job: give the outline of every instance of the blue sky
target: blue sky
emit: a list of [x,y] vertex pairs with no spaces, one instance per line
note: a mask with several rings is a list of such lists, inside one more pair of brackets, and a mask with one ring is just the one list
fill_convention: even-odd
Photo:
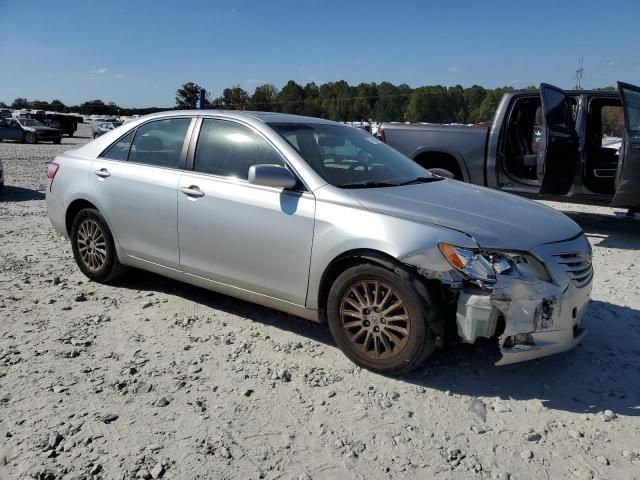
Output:
[[544,1],[528,2],[484,1],[431,2],[415,0],[357,1],[312,0],[228,1],[183,0],[165,1],[83,0],[71,1],[0,0],[0,101],[10,102],[18,96],[46,100],[57,98],[70,105],[97,98],[127,106],[173,106],[176,88],[188,81],[195,81],[218,96],[225,87],[238,83],[251,94],[258,83],[274,83],[279,89],[290,78],[300,83],[345,80],[352,84],[364,81],[406,83],[414,87],[425,84],[503,86],[523,87],[544,81],[566,88],[572,87],[578,57],[584,57],[584,88],[611,85],[618,79],[640,85],[640,10],[636,1]]

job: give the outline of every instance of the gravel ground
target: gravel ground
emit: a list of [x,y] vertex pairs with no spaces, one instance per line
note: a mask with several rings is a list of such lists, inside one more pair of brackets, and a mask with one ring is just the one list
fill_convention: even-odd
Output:
[[513,478],[640,478],[640,223],[617,218],[613,209],[554,204],[582,225],[594,247],[595,287],[585,323],[590,332],[584,343],[572,352],[528,363],[494,368],[495,345],[453,346],[435,354],[421,370],[400,378],[385,378],[354,367],[335,347],[326,327],[143,272],[134,272],[116,287],[91,283],[76,269],[68,241],[55,235],[47,219],[44,197],[46,163],[58,153],[90,140],[89,126],[82,125],[77,138],[65,138],[61,146],[0,143],[0,157],[5,164],[7,185],[0,201],[0,478],[237,478],[242,479]]

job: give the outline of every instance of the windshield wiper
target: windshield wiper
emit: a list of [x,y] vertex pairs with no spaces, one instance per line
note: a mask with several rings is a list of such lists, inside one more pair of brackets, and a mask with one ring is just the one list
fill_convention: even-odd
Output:
[[435,177],[418,177],[412,180],[401,183],[399,184],[402,186],[414,184],[424,183],[428,183],[436,181],[443,180],[443,178],[441,177],[437,177],[433,176]]
[[340,188],[350,189],[365,188],[373,188],[392,187],[399,186],[399,184],[393,183],[382,182],[374,181],[369,181],[367,182],[355,183],[339,185]]

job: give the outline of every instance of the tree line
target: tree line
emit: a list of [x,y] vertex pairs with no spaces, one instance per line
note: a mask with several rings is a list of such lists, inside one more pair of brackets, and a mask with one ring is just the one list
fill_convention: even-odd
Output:
[[27,98],[19,97],[9,104],[0,101],[0,108],[9,108],[18,110],[27,109],[50,111],[65,113],[78,113],[84,115],[111,115],[115,116],[122,115],[132,115],[136,114],[143,115],[167,110],[167,108],[149,107],[151,108],[127,108],[118,106],[115,102],[106,102],[98,99],[85,102],[78,105],[65,105],[62,101],[55,99],[50,102],[42,100],[28,100]]
[[[270,111],[311,116],[340,121],[399,121],[445,123],[480,123],[490,121],[504,92],[514,91],[512,87],[489,89],[476,85],[466,88],[459,85],[449,87],[438,85],[412,88],[405,84],[395,85],[389,82],[350,85],[344,80],[317,85],[314,81],[303,86],[290,79],[281,90],[268,83],[256,86],[252,94],[237,85],[224,89],[221,96],[213,98],[208,92],[205,101],[205,109],[220,109]],[[195,107],[201,86],[189,81],[176,90],[175,107],[125,108],[113,103],[96,99],[77,105],[68,106],[59,100],[46,101],[17,98],[9,106],[0,101],[0,108],[37,109],[88,115],[142,115],[170,109],[190,109]],[[618,133],[621,127],[621,110],[603,112],[605,132]],[[533,85],[527,89],[537,89]]]
[[[303,86],[291,80],[280,90],[270,83],[257,86],[252,94],[237,85],[224,89],[222,95],[213,99],[208,95],[205,102],[205,108],[220,109],[269,111],[305,115],[340,121],[400,121],[446,123],[476,123],[490,121],[503,94],[508,91],[513,91],[512,87],[489,89],[476,85],[466,88],[459,85],[449,87],[438,85],[412,88],[405,84],[395,85],[389,82],[375,83],[363,83],[353,86],[343,80],[318,85],[311,81]],[[187,82],[176,91],[176,109],[194,108],[201,86],[193,82]]]

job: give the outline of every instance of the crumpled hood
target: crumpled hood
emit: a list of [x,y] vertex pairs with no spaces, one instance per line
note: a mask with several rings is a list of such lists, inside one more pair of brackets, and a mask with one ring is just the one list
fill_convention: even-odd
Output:
[[435,224],[457,230],[471,235],[482,248],[514,250],[529,250],[537,245],[566,240],[579,234],[582,230],[577,224],[563,214],[547,206],[513,195],[453,180],[441,180],[429,183],[385,188],[351,189],[347,191],[367,209],[405,218]]

